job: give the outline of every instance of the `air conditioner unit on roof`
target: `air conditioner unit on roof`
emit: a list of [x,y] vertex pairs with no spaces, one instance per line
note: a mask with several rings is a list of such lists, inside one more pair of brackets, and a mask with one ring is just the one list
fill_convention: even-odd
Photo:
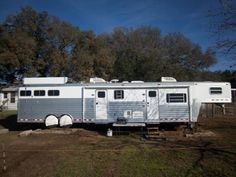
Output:
[[67,77],[31,77],[29,78],[24,78],[23,80],[23,84],[26,85],[33,85],[48,84],[63,84],[67,83],[68,79]]

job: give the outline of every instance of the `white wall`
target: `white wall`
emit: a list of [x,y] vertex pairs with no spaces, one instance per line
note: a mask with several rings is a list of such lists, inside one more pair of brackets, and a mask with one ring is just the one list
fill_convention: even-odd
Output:
[[[2,95],[3,99],[2,102],[7,99],[8,99],[7,103],[3,105],[7,108],[5,109],[12,110],[17,110],[17,107],[18,95],[17,91],[8,92],[4,91],[6,92],[3,92],[3,97]],[[8,94],[7,95],[7,98],[4,98],[4,93]],[[14,99],[11,99],[13,95],[11,94],[15,94],[16,95],[12,98]],[[12,102],[13,101],[15,102]]]

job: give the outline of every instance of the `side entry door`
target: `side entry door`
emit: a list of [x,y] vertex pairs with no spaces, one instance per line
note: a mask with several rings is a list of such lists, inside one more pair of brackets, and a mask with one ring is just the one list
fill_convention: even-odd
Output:
[[148,89],[147,92],[146,97],[147,95],[147,104],[146,102],[147,106],[147,120],[152,120],[156,122],[157,120],[158,122],[159,116],[159,110],[158,99],[159,101],[158,95],[159,97],[158,92],[158,90],[156,89]]
[[107,101],[108,103],[107,98],[107,90],[96,90],[96,119],[99,120],[103,120],[107,119]]

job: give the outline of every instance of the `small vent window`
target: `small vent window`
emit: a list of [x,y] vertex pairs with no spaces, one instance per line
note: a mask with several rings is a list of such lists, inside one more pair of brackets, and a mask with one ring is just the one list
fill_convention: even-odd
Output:
[[211,87],[210,90],[210,94],[222,94],[222,88],[220,87]]
[[45,96],[45,90],[35,90],[34,92],[34,96]]
[[59,96],[60,94],[59,90],[48,90],[48,96]]
[[150,96],[148,97],[156,97],[156,91],[149,91],[148,95]]
[[103,91],[99,91],[98,94],[98,98],[105,98],[105,92]]
[[114,93],[114,99],[123,99],[124,97],[124,90],[115,90]]
[[31,96],[31,91],[29,90],[21,90],[20,92],[20,96]]
[[186,101],[186,94],[182,93],[170,93],[172,94],[167,94],[166,99],[168,104],[169,103],[185,103]]

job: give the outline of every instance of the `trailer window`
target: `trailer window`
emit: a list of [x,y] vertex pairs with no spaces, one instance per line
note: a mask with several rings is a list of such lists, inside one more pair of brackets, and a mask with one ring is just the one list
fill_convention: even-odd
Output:
[[210,90],[210,94],[222,94],[222,88],[220,87],[211,87]]
[[99,91],[98,94],[98,98],[105,98],[105,92],[103,91]]
[[148,95],[150,96],[148,97],[156,97],[156,91],[149,91]]
[[169,103],[182,103],[186,102],[186,94],[182,93],[170,93],[172,94],[167,94],[166,99],[168,104]]
[[124,90],[115,90],[114,93],[114,99],[123,99],[124,97]]
[[31,96],[31,91],[29,90],[21,90],[20,92],[20,96]]
[[59,90],[48,90],[48,96],[59,96],[60,94]]
[[35,90],[34,92],[34,96],[45,96],[45,90]]
[[4,95],[4,99],[7,99],[7,93],[5,91]]

